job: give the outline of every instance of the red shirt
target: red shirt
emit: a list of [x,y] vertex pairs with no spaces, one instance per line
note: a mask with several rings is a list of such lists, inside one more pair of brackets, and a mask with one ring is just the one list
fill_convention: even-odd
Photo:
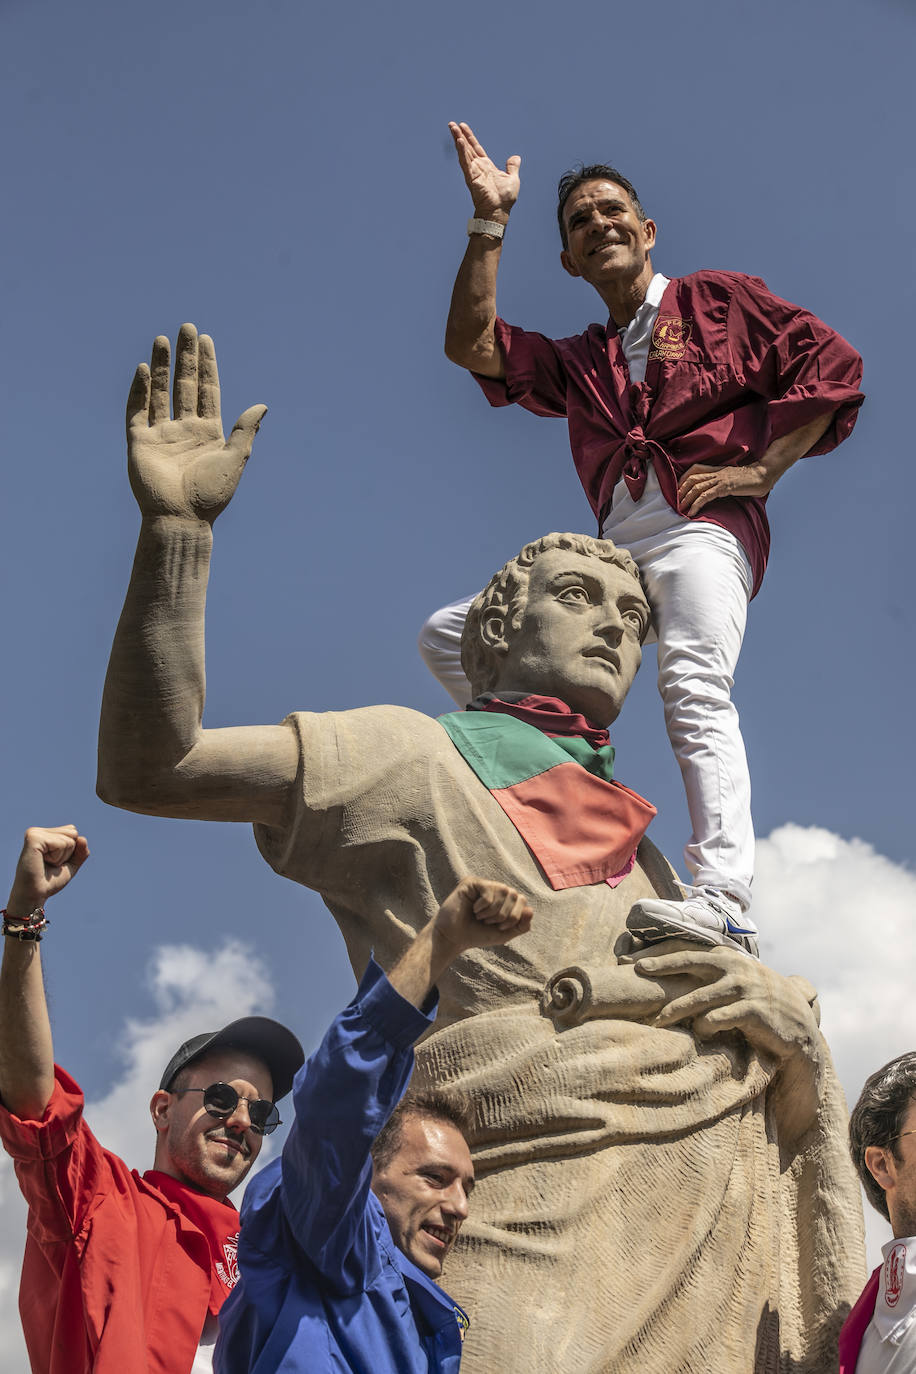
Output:
[[[616,482],[623,476],[635,499],[641,494],[648,463],[653,465],[666,501],[677,510],[677,479],[693,464],[737,465],[757,461],[775,440],[832,411],[833,421],[809,454],[827,453],[850,434],[864,396],[859,390],[861,359],[847,342],[810,313],[771,294],[760,279],[730,272],[705,271],[670,281],[661,300],[643,383],[631,384],[620,341],[612,320],[608,329],[594,323],[581,335],[555,341],[496,320],[496,337],[505,359],[506,380],[475,376],[493,406],[518,403],[536,415],[567,418],[573,459],[601,533]],[[764,497],[727,497],[709,504],[697,518],[731,529],[748,553],[757,592],[765,570],[770,540]]]
[[[28,1232],[20,1286],[20,1311],[32,1369],[39,1374],[190,1374],[208,1310],[217,1310],[235,1281],[238,1214],[232,1203],[218,1202],[156,1172],[141,1176],[103,1148],[82,1120],[83,1098],[77,1083],[57,1067],[54,1093],[40,1122],[20,1120],[0,1106],[0,1140],[13,1159],[20,1186],[29,1205]],[[168,1195],[150,1180],[162,1180]]]

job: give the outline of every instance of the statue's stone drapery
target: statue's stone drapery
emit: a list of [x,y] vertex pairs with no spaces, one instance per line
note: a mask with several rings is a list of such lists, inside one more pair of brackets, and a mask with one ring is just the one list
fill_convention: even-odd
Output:
[[[615,890],[604,884],[556,892],[547,888],[521,838],[434,720],[403,708],[379,707],[341,713],[291,716],[307,765],[295,814],[284,829],[256,828],[260,850],[278,871],[322,892],[344,934],[355,970],[361,970],[373,944],[383,963],[393,959],[463,872],[487,872],[531,894],[538,915],[529,936],[512,946],[470,953],[444,979],[438,1028],[419,1050],[417,1076],[457,1085],[471,1092],[477,1107],[475,1162],[481,1182],[446,1281],[474,1317],[464,1356],[470,1374],[520,1370],[549,1374],[694,1371],[722,1374],[831,1370],[838,1326],[861,1281],[859,1254],[850,1235],[858,1209],[857,1187],[844,1151],[842,1095],[826,1061],[820,1116],[797,1152],[785,1150],[766,1092],[777,1066],[736,1032],[698,1043],[686,1028],[664,1029],[609,1012],[606,996],[620,998],[622,977],[645,984],[614,952],[626,944],[625,915],[637,896],[670,889],[671,871],[645,841],[636,871]],[[582,964],[593,1002],[583,1012],[543,1014],[544,989],[555,973]]]

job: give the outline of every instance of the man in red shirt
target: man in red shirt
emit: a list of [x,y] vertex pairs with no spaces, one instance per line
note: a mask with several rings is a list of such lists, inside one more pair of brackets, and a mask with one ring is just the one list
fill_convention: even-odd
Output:
[[[467,252],[457,275],[446,331],[446,355],[472,372],[493,406],[516,403],[540,416],[567,418],[574,462],[602,534],[630,551],[642,573],[658,639],[659,684],[668,732],[682,772],[693,832],[684,854],[694,884],[683,901],[646,900],[635,904],[628,925],[645,941],[680,935],[708,945],[726,943],[756,954],[756,928],[748,916],[754,860],[749,773],[737,715],[730,696],[750,599],[760,587],[769,547],[765,499],[779,477],[801,456],[829,451],[850,433],[860,402],[861,359],[845,341],[808,312],[772,295],[758,278],[709,270],[671,281],[654,270],[650,256],[657,232],[628,180],[613,168],[597,164],[567,174],[560,180],[558,214],[564,271],[594,286],[609,314],[608,326],[591,325],[582,335],[556,340],[508,325],[496,315],[496,283],[503,238],[519,189],[520,157],[509,157],[504,172],[493,163],[467,123],[450,126],[473,205]],[[460,667],[460,637],[467,601],[436,612],[421,632],[420,649],[430,668],[462,705],[468,688]]]
[[258,1157],[263,1136],[280,1124],[275,1102],[287,1093],[304,1058],[300,1044],[288,1029],[264,1017],[248,1017],[184,1043],[169,1062],[149,1106],[157,1138],[153,1169],[140,1176],[99,1144],[82,1119],[83,1098],[77,1083],[54,1064],[51,1029],[44,995],[39,942],[46,924],[42,905],[68,883],[89,854],[86,840],[71,826],[28,829],[3,920],[4,949],[0,973],[0,1140],[13,1159],[20,1186],[30,1207],[19,1307],[32,1369],[39,1374],[189,1374],[211,1369],[218,1311],[237,1280],[238,1212],[228,1199]]
[[882,1247],[883,1261],[872,1275],[842,1329],[839,1341],[840,1374],[910,1374],[916,1367],[916,1052],[905,1053],[869,1076],[849,1119],[849,1150],[870,1203],[891,1223],[894,1238]]

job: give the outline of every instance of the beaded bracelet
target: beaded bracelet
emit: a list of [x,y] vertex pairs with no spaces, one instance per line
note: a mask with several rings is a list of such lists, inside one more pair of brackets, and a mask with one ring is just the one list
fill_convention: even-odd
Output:
[[10,916],[5,909],[0,912],[2,919],[2,935],[24,941],[41,942],[42,934],[49,924],[42,907],[37,907],[26,917]]

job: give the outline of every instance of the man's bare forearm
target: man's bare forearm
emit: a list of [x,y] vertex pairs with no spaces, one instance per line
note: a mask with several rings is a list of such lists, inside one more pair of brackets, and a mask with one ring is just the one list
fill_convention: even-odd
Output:
[[[52,1035],[43,982],[39,942],[7,936],[3,938],[3,952],[0,964],[0,1099],[8,1111],[23,1119],[36,1120],[41,1118],[54,1089],[54,1059]],[[6,906],[8,917],[24,919],[47,900],[46,892],[29,879],[21,859]]]
[[[504,377],[504,364],[495,336],[497,276],[503,242],[489,235],[475,234],[469,237],[467,250],[455,281],[446,330],[445,351],[450,360],[465,368],[492,377]],[[494,211],[494,218],[500,214],[499,222],[508,223],[508,216]]]
[[772,443],[759,462],[772,487],[776,482],[798,459],[802,458],[823,435],[832,422],[834,411],[824,416],[820,416]]
[[98,795],[116,805],[152,810],[159,784],[172,775],[189,753],[200,735],[205,695],[204,620],[213,530],[208,522],[174,515],[143,519],[128,591],[114,640],[103,696],[99,743]]
[[408,948],[388,974],[390,984],[400,995],[418,1007],[422,1007],[439,979],[448,967],[458,952],[437,935],[432,922],[421,930]]
[[39,944],[35,941],[21,941],[7,936],[0,965],[0,1099],[7,1109],[20,1118],[34,1120],[41,1118],[53,1091],[53,1045],[43,985]]
[[773,442],[761,458],[747,464],[721,467],[711,463],[697,463],[687,470],[678,483],[679,509],[687,516],[693,518],[713,500],[728,497],[766,497],[779,479],[794,463],[805,455],[827,430],[833,419],[833,412],[825,416],[820,416]]

